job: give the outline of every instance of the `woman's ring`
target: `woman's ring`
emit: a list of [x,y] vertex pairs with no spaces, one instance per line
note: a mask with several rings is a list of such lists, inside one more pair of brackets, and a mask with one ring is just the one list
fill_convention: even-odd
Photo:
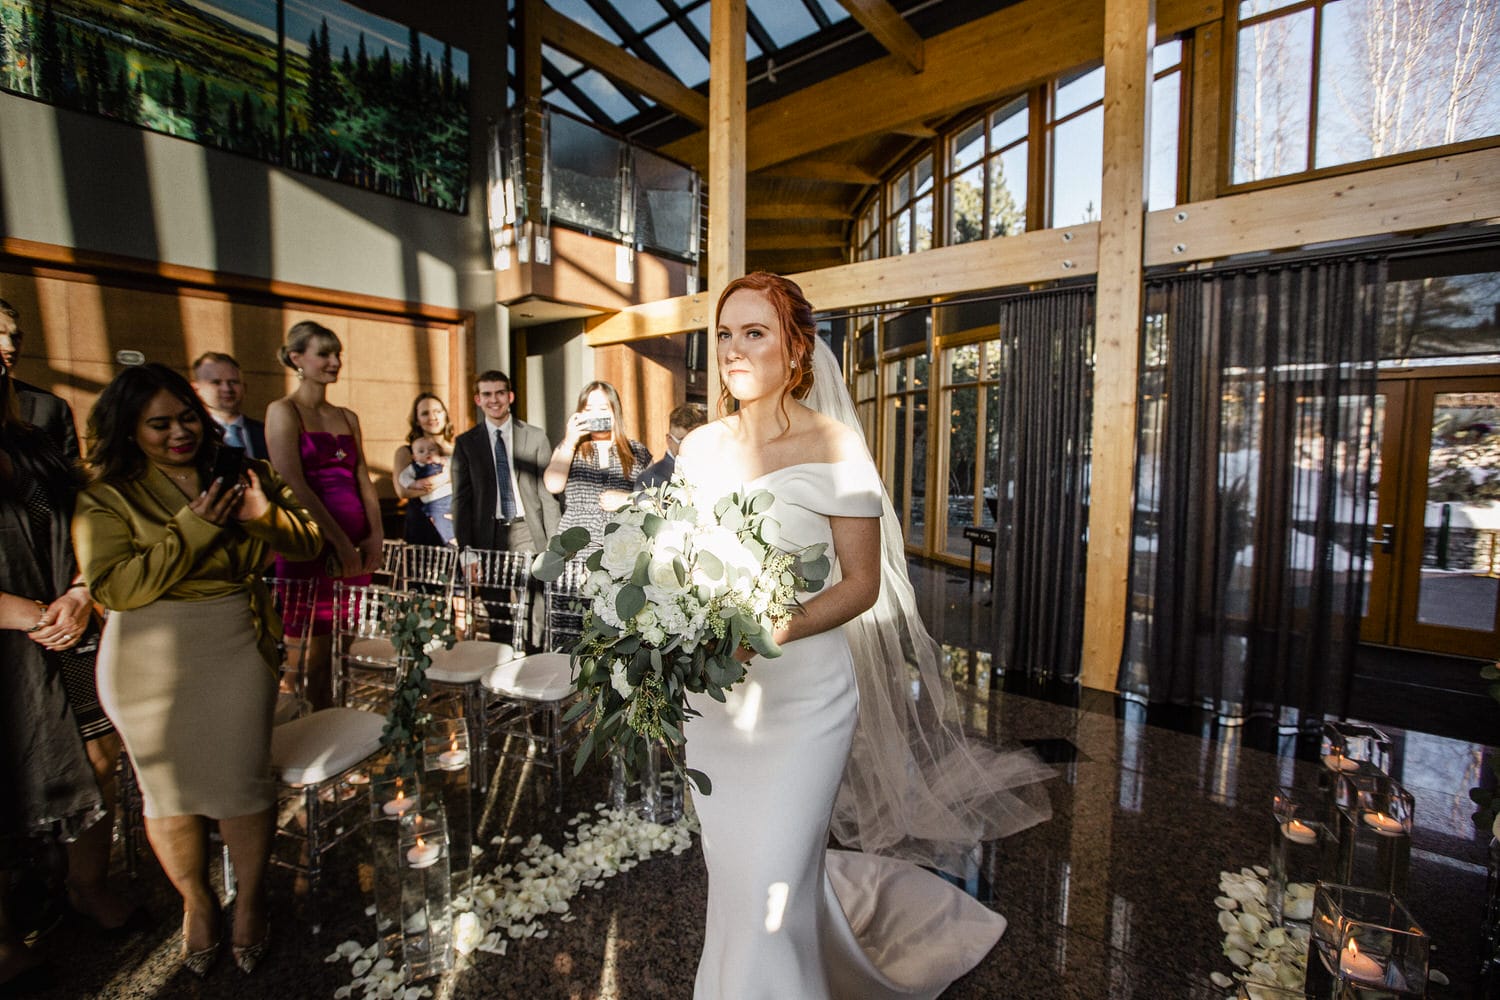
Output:
[[71,641],[73,635],[69,634],[65,634],[63,637],[64,641]]

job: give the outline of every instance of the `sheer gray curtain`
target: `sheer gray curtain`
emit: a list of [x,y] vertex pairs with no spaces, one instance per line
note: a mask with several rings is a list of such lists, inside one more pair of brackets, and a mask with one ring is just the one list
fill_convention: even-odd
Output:
[[1088,500],[1094,340],[1094,290],[1090,286],[1026,295],[1000,302],[998,412],[989,419],[990,460],[997,463],[996,550],[994,554],[995,668],[1004,671],[1019,671],[1043,679],[1072,680],[1077,674],[1081,653]]
[[1119,689],[1155,702],[1200,707],[1231,718],[1295,708],[1306,717],[1343,712],[1358,633],[1364,568],[1383,262],[1367,259],[1338,259],[1179,275],[1149,283],[1139,391],[1138,457],[1128,633]]

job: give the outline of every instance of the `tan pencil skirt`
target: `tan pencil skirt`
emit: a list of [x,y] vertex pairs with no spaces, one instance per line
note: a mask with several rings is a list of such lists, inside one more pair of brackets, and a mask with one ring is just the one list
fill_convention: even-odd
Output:
[[154,818],[192,814],[223,820],[267,810],[276,800],[268,753],[277,685],[259,652],[248,592],[204,601],[158,601],[139,609],[110,613],[101,641],[97,668],[100,701],[119,732],[137,772],[146,816]]

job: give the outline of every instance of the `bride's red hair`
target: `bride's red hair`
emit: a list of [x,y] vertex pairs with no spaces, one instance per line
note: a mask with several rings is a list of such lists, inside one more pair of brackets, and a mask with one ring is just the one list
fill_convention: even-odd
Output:
[[[731,295],[740,291],[755,291],[765,296],[775,310],[783,335],[782,341],[787,380],[782,391],[801,401],[812,391],[814,380],[812,360],[815,346],[816,328],[812,307],[799,286],[788,278],[765,271],[755,271],[731,281],[722,292],[717,303],[711,347],[716,350],[718,324],[725,304]],[[719,399],[720,412],[729,412],[732,398],[721,380]]]

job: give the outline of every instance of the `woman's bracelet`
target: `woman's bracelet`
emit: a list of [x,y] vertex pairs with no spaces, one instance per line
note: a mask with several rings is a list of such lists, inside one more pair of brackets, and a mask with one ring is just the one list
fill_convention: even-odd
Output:
[[39,612],[39,616],[36,624],[26,630],[27,634],[35,633],[42,628],[48,606],[42,602],[33,600],[33,601]]
[[70,584],[68,588],[66,588],[65,592],[77,589],[87,589],[88,585],[86,581],[82,580],[78,580]]

